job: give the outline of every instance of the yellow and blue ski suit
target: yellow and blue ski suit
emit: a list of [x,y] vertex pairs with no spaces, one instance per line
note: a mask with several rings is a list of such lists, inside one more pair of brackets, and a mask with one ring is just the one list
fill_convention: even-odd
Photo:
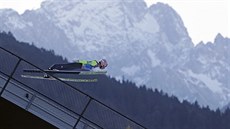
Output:
[[83,64],[82,65],[82,69],[88,70],[92,70],[93,68],[98,67],[98,62],[95,60],[90,61],[84,60],[78,60],[75,62]]

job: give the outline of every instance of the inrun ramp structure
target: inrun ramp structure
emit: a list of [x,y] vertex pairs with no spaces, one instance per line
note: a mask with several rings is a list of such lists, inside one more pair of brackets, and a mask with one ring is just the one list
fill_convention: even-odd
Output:
[[124,115],[115,110],[89,95],[85,93],[73,86],[57,78],[56,81],[33,79],[33,80],[22,77],[23,69],[28,68],[35,69],[39,69],[45,73],[42,69],[11,52],[1,47],[0,48],[0,95],[4,98],[29,112],[43,119],[58,128],[67,129],[147,129],[144,126],[136,122]]

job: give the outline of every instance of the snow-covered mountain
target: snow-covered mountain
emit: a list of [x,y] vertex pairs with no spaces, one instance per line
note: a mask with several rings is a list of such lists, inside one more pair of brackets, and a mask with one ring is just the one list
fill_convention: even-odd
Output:
[[140,85],[145,84],[149,87],[154,88],[158,88],[168,93],[179,97],[181,100],[186,99],[192,102],[196,100],[203,105],[208,105],[212,108],[220,107],[227,104],[230,99],[230,83],[228,79],[230,76],[230,50],[230,39],[225,38],[218,34],[214,43],[204,43],[194,46],[191,40],[180,16],[167,4],[158,3],[148,8],[143,0],[48,0],[43,2],[40,9],[32,11],[27,11],[21,15],[12,10],[0,10],[0,31],[10,31],[14,34],[16,38],[22,41],[32,42],[39,47],[43,47],[49,49],[54,49],[56,53],[65,56],[70,60],[77,59],[95,59],[106,58],[109,62],[108,73],[119,78],[125,78],[134,81]]
[[211,105],[215,105],[215,103],[220,103],[218,104],[222,106],[226,105],[229,100],[230,94],[230,79],[229,81],[230,73],[230,40],[229,38],[225,38],[220,34],[218,34],[215,39],[214,43],[209,42],[205,44],[201,42],[194,48],[190,54],[189,59],[189,60],[183,67],[182,73],[184,73],[187,77],[187,82],[190,86],[195,85],[193,86],[199,87],[199,92],[195,91],[196,97],[200,96],[199,100],[203,103],[210,103]]

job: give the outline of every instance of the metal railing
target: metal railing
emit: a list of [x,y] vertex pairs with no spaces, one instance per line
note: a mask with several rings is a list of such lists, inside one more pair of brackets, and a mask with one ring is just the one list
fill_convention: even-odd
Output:
[[35,68],[40,70],[44,73],[48,74],[44,70],[29,62],[15,54],[1,47],[0,48],[0,85],[0,95],[5,98],[18,105],[28,111],[38,116],[56,126],[60,128],[87,129],[85,128],[96,129],[128,129],[145,129],[147,128],[140,124],[108,106],[91,96],[85,93],[74,86],[52,75],[51,76],[57,80],[55,81],[34,79],[34,80],[23,78],[21,76],[24,68]]

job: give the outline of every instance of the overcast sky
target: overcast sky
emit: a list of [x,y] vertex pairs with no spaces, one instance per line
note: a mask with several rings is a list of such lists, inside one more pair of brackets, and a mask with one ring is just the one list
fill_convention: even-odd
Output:
[[[221,33],[224,37],[230,37],[230,4],[230,0],[145,0],[148,6],[157,2],[160,2],[167,3],[176,10],[179,15],[181,16],[188,31],[190,36],[195,44],[196,44],[202,40],[202,41],[206,42],[211,41],[212,43],[214,39],[217,34],[217,33]],[[17,11],[21,14],[22,13],[27,9],[36,9],[40,7],[40,3],[45,0],[0,0],[0,8],[12,8]]]

